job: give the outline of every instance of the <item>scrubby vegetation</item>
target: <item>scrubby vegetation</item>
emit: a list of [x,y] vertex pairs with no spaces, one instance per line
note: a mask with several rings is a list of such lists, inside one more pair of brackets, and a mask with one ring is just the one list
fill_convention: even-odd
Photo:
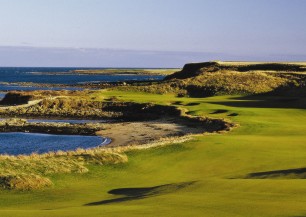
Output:
[[95,135],[96,132],[104,129],[104,125],[100,123],[87,123],[81,124],[59,123],[53,123],[43,122],[41,123],[29,122],[25,119],[11,118],[13,119],[8,119],[0,120],[0,132],[21,132],[44,133],[61,134],[72,135]]
[[50,98],[50,99],[62,96],[73,98],[86,98],[90,92],[91,91],[70,91],[66,90],[54,91],[48,90],[46,91],[40,90],[38,91],[11,91],[7,93],[0,103],[2,105],[17,105],[26,104],[30,101],[35,100],[41,100],[45,98]]
[[230,64],[215,62],[206,62],[208,63],[190,64],[186,64],[183,70],[166,77],[165,81],[158,83],[154,83],[147,85],[133,85],[125,87],[117,87],[121,90],[130,90],[161,94],[174,93],[180,96],[203,97],[218,95],[222,95],[245,94],[250,95],[255,94],[268,93],[281,90],[286,91],[292,90],[292,87],[298,88],[300,93],[300,88],[305,86],[306,74],[302,74],[306,71],[304,65],[272,63],[268,64]]
[[30,190],[39,189],[52,186],[52,182],[47,178],[36,175],[30,174],[32,175],[26,174],[20,174],[18,175],[0,175],[0,187],[10,190],[14,189],[15,190]]
[[[97,101],[77,99],[71,99],[66,96],[60,96],[62,97],[53,99],[47,98],[43,99],[36,104],[24,107],[11,107],[4,109],[0,109],[0,114],[7,116],[32,117],[53,117],[90,118],[119,119],[124,121],[147,120],[157,119],[163,117],[174,117],[182,121],[188,122],[207,130],[208,131],[216,131],[228,129],[232,128],[232,124],[226,122],[226,121],[204,117],[193,117],[187,114],[185,110],[179,109],[174,106],[164,105],[158,105],[151,103],[144,103],[124,102],[112,97],[112,100]],[[89,134],[95,130],[103,127],[103,125],[87,124],[74,127],[68,124],[48,124],[46,127],[45,124],[31,124],[20,121],[16,123],[13,120],[9,122],[5,121],[2,123],[3,127],[3,131],[12,129],[27,128],[33,131],[34,130],[40,128],[43,130],[44,128],[49,129],[55,132],[63,132],[66,128],[68,132],[84,132]],[[40,95],[42,98],[43,94]],[[87,125],[88,127],[86,132]]]
[[285,85],[288,80],[287,79],[261,72],[251,72],[245,73],[229,71],[221,71],[217,72],[211,72],[202,74],[197,76],[197,77],[178,80],[177,79],[165,82],[159,84],[155,84],[146,86],[138,86],[126,88],[145,92],[162,94],[169,93],[175,93],[181,96],[187,95],[193,97],[204,97],[216,95],[231,94],[255,94],[269,92],[283,85]]
[[195,77],[203,73],[208,72],[228,71],[245,72],[253,72],[251,71],[260,72],[306,72],[306,62],[296,63],[291,63],[281,62],[277,63],[261,62],[226,62],[216,61],[214,62],[190,63],[185,65],[182,70],[170,75],[166,77],[166,80],[177,79],[182,79]]
[[97,148],[88,150],[79,149],[75,151],[71,151],[65,152],[61,151],[42,154],[21,155],[17,156],[0,155],[0,187],[8,189],[27,190],[31,190],[52,185],[52,182],[44,176],[55,174],[80,173],[85,173],[89,171],[86,165],[89,164],[95,164],[99,165],[123,163],[127,162],[127,156],[123,153],[116,152],[113,150],[106,150]]

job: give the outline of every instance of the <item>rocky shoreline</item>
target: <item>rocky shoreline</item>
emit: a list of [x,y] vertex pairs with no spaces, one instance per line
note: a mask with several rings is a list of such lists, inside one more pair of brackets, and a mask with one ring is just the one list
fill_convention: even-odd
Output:
[[96,132],[99,131],[103,130],[105,128],[103,124],[99,123],[94,123],[74,124],[66,123],[44,122],[38,122],[40,123],[33,122],[29,122],[25,119],[22,119],[14,118],[12,119],[5,119],[0,121],[0,132],[18,132],[41,133],[55,134],[74,135],[96,135]]
[[128,86],[132,86],[134,85],[139,86],[150,85],[155,83],[159,81],[151,80],[143,80],[139,81],[135,80],[126,80],[128,81],[107,82],[102,82],[104,81],[98,82],[92,82],[76,84],[54,84],[44,83],[24,82],[0,82],[0,85],[7,86],[27,87],[40,89],[38,88],[50,88],[50,90],[56,88],[54,89],[58,88],[65,89],[65,88],[70,89],[80,90],[89,89],[93,90],[98,89],[103,89],[115,87]]

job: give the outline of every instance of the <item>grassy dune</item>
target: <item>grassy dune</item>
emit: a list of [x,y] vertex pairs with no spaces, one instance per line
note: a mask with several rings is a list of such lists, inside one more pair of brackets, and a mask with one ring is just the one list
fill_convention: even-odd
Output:
[[[53,182],[53,186],[48,189],[25,192],[1,190],[0,199],[0,216],[7,216],[162,216],[306,216],[306,188],[303,171],[306,166],[306,124],[306,100],[302,98],[285,98],[269,96],[246,97],[242,96],[218,96],[203,98],[192,98],[176,97],[170,94],[163,95],[147,94],[132,92],[122,92],[113,90],[97,92],[93,95],[96,99],[115,96],[122,100],[141,102],[153,102],[159,104],[172,104],[189,110],[190,115],[207,115],[212,117],[225,118],[240,124],[239,128],[229,133],[194,136],[193,140],[178,144],[145,150],[132,150],[126,153],[129,159],[127,163],[112,165],[86,165],[89,169],[88,173],[80,174],[52,174],[47,177]],[[266,172],[271,176],[260,176],[255,174]]]
[[190,63],[185,65],[182,70],[167,76],[163,82],[159,82],[143,85],[140,84],[121,87],[122,90],[130,90],[161,94],[170,93],[174,93],[180,96],[205,97],[217,95],[258,94],[282,91],[282,95],[286,92],[291,92],[297,94],[305,91],[306,77],[306,62],[281,62],[277,63],[271,62],[224,62],[216,61],[214,62]]

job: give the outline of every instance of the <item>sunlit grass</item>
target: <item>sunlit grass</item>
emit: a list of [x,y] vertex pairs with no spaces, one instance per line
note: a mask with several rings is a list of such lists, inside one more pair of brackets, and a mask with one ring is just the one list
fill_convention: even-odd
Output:
[[[304,180],[297,177],[293,179],[285,176],[274,179],[241,179],[249,173],[300,168],[306,168],[306,124],[306,110],[301,107],[306,100],[302,98],[291,102],[279,100],[273,97],[266,97],[246,98],[239,96],[220,96],[204,98],[193,98],[177,97],[171,94],[162,95],[146,94],[134,92],[112,91],[103,91],[94,93],[94,97],[110,97],[115,96],[124,101],[147,102],[153,102],[159,104],[172,104],[189,110],[192,115],[206,115],[213,117],[230,119],[241,126],[228,134],[218,134],[194,136],[193,139],[180,144],[143,150],[131,150],[127,152],[129,162],[122,164],[100,166],[92,164],[88,164],[89,172],[82,174],[54,174],[49,177],[55,186],[47,189],[21,193],[16,192],[2,191],[0,197],[0,215],[5,216],[85,216],[104,216],[170,216],[174,214],[180,216],[305,216],[306,190]],[[120,198],[125,195],[108,195],[108,191],[125,188],[138,188],[151,187],[192,181],[196,183],[174,191],[162,192],[144,198],[134,199],[94,206],[84,206],[85,204]],[[233,112],[237,116],[230,116]]]

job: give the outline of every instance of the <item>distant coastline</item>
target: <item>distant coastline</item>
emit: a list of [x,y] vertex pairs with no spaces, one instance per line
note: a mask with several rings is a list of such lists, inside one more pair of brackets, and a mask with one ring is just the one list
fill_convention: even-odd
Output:
[[180,68],[104,68],[106,69],[100,68],[102,69],[75,69],[67,71],[61,72],[30,72],[31,74],[40,75],[64,75],[62,74],[69,75],[120,75],[166,75],[164,76],[169,75],[180,70]]

